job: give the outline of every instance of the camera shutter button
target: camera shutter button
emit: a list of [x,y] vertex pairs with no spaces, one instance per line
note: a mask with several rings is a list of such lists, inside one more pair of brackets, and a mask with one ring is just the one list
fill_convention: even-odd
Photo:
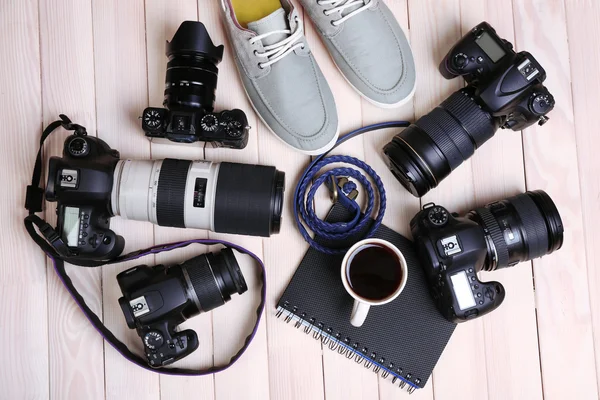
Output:
[[149,331],[144,337],[143,341],[146,347],[151,350],[155,350],[163,345],[164,341],[164,339],[161,333],[157,331]]

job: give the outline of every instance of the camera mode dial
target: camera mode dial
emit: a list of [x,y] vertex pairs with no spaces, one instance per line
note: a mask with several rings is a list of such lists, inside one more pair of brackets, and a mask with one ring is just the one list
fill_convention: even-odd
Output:
[[67,147],[69,154],[75,157],[82,157],[86,156],[89,152],[90,148],[88,142],[84,138],[80,137],[75,137],[68,143]]
[[217,130],[219,122],[217,118],[214,114],[206,114],[201,120],[201,126],[203,130],[209,132],[213,132]]
[[435,206],[430,208],[427,216],[429,221],[435,226],[441,226],[445,225],[448,221],[449,215],[448,211],[442,207],[438,206]]
[[531,101],[531,105],[530,105],[532,112],[538,115],[544,115],[550,111],[553,107],[555,102],[553,96],[547,93],[539,93],[534,95]]
[[151,350],[155,350],[163,345],[164,341],[164,338],[160,332],[156,331],[150,331],[144,336],[143,341],[146,347],[147,348]]
[[234,120],[230,120],[232,121],[229,121],[226,128],[227,134],[231,137],[240,137],[243,132],[243,127],[241,122]]

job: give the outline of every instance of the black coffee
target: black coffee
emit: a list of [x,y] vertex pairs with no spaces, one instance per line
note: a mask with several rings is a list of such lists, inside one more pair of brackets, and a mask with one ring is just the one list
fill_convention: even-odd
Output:
[[401,263],[396,253],[387,247],[376,245],[367,245],[370,247],[365,247],[359,250],[351,257],[347,271],[347,276],[350,286],[356,294],[368,300],[377,301],[385,299],[391,296],[399,287],[402,281],[403,276],[401,267]]

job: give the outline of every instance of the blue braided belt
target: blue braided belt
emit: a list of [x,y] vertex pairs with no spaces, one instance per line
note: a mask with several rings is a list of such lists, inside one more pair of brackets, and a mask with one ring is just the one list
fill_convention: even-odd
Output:
[[[312,231],[315,235],[329,242],[342,241],[361,232],[370,224],[368,231],[362,236],[366,238],[371,237],[381,224],[385,213],[386,205],[386,195],[383,183],[378,175],[368,164],[354,157],[339,155],[326,157],[329,151],[315,159],[304,172],[296,188],[294,198],[294,216],[299,230],[305,240],[313,247],[322,253],[331,254],[344,254],[348,248],[331,248],[317,242],[310,235],[308,230]],[[317,217],[314,207],[314,196],[318,188],[324,183],[330,184],[338,201],[348,209],[354,212],[354,216],[350,222],[328,223]],[[351,138],[372,131],[389,128],[397,128],[408,127],[411,123],[404,121],[395,121],[366,126],[351,132],[339,139],[330,151]],[[340,181],[341,177],[353,178],[360,183],[366,191],[367,199],[367,206],[363,214],[358,204],[352,199],[347,196],[358,188],[353,181]],[[335,163],[343,163],[357,167],[364,171],[374,182],[379,200],[379,209],[377,215],[371,224],[371,216],[375,207],[375,190],[367,177],[357,169],[348,167],[337,167],[318,175],[319,171],[328,165]],[[339,182],[344,182],[340,187]]]

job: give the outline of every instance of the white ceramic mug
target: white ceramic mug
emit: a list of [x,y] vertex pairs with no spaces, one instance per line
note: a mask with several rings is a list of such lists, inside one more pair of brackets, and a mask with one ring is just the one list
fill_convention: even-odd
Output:
[[[408,270],[405,258],[398,248],[388,241],[373,238],[360,241],[350,248],[344,257],[341,268],[341,278],[346,291],[355,299],[350,319],[352,325],[358,327],[362,326],[366,318],[371,306],[377,306],[389,303],[398,297],[404,288],[408,278]],[[370,247],[384,247],[391,251],[397,256],[399,263],[398,268],[401,268],[401,279],[395,291],[383,299],[377,300],[368,299],[359,295],[352,287],[348,279],[348,270],[354,257],[362,251]]]

